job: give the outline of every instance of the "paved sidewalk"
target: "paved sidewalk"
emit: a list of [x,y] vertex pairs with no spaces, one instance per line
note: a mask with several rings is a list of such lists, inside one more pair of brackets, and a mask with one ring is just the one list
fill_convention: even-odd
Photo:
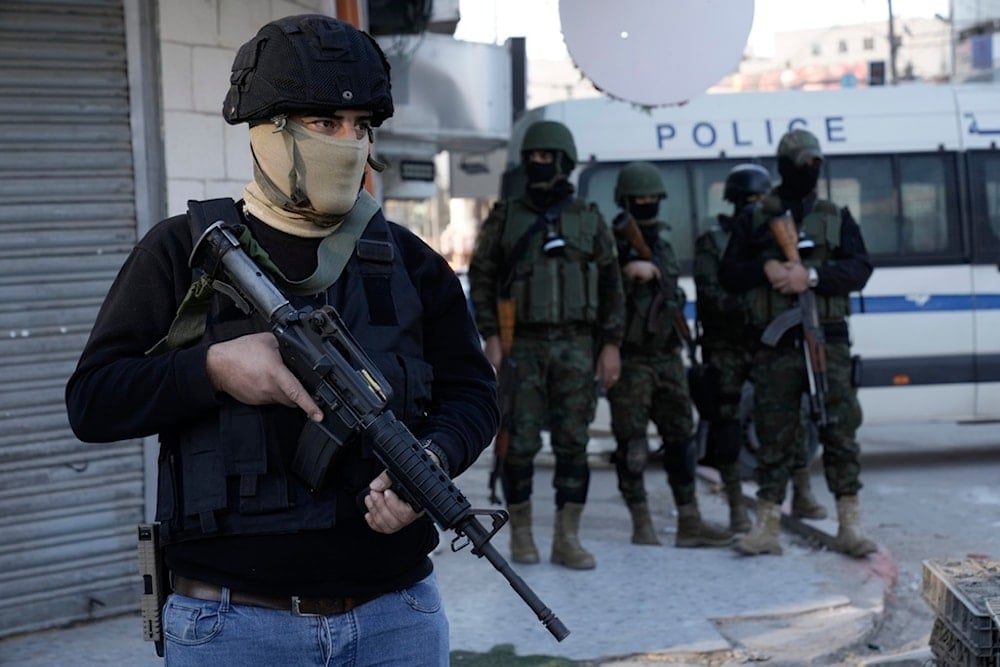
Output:
[[[513,568],[572,632],[569,637],[558,643],[492,566],[466,549],[454,553],[448,548],[452,535],[442,535],[442,545],[434,559],[451,623],[454,664],[486,665],[602,665],[620,667],[658,664],[731,666],[763,661],[770,666],[815,664],[865,640],[879,623],[886,594],[897,572],[894,560],[885,548],[863,560],[848,559],[821,546],[836,528],[835,521],[805,522],[785,521],[782,536],[783,556],[740,557],[733,549],[680,549],[672,546],[676,520],[662,471],[649,469],[645,477],[662,546],[631,545],[629,516],[617,490],[614,471],[605,462],[612,445],[598,430],[592,443],[594,467],[590,495],[582,521],[581,539],[597,558],[597,569],[576,572],[548,563],[553,521],[551,470],[542,455],[535,482],[535,536],[544,562]],[[0,665],[39,667],[46,665],[159,665],[151,644],[141,641],[138,615],[129,615],[0,640]],[[887,462],[893,456],[998,447],[1000,428],[947,425],[864,427],[859,435],[867,460]],[[487,480],[492,454],[486,451],[477,464],[455,481],[475,508],[488,508]],[[705,517],[725,524],[729,510],[709,471],[701,469],[699,500]],[[492,541],[504,558],[509,556],[509,530],[505,528]],[[746,483],[744,492],[752,497],[753,485]],[[813,484],[823,484],[816,471]],[[890,664],[890,658],[870,664]]]
[[[886,582],[880,571],[891,569],[884,555],[860,562],[817,548],[794,536],[783,535],[784,557],[743,558],[730,549],[679,549],[672,546],[675,521],[662,472],[647,472],[647,482],[664,546],[632,546],[628,513],[618,494],[613,469],[597,464],[581,531],[584,544],[594,552],[599,567],[581,573],[547,563],[552,531],[551,469],[543,467],[537,472],[535,531],[544,562],[533,566],[517,565],[515,570],[572,632],[564,642],[557,642],[493,567],[466,549],[452,553],[448,534],[434,558],[451,622],[453,651],[476,653],[512,651],[515,656],[545,655],[597,664],[621,666],[661,662],[665,654],[701,665],[708,654],[733,664],[766,659],[770,665],[799,664],[862,639],[873,629],[881,611]],[[141,641],[138,616],[126,616],[0,641],[0,664],[30,667],[55,664],[144,666],[160,664],[151,644]],[[488,455],[456,481],[475,507],[487,508]],[[701,500],[703,514],[723,523],[728,511],[723,498],[704,484]],[[509,557],[509,530],[502,530],[492,542],[504,557]]]

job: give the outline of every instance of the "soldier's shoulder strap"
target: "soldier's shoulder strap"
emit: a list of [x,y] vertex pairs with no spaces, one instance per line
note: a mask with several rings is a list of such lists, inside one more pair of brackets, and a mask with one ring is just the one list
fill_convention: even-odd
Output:
[[[204,275],[200,269],[194,269],[191,286],[178,308],[167,334],[146,352],[146,356],[152,356],[187,345],[201,338],[205,330],[207,316],[214,290],[210,277]],[[192,241],[192,250],[209,226],[215,222],[221,220],[228,224],[242,224],[242,218],[234,200],[230,198],[218,198],[204,201],[188,200],[188,226]]]
[[[323,239],[318,248],[317,267],[313,274],[300,281],[289,280],[271,263],[265,251],[250,237],[248,251],[254,259],[271,269],[272,277],[281,289],[297,295],[315,294],[326,289],[337,280],[360,242],[362,234],[380,207],[366,191],[362,190],[354,206],[337,231]],[[210,276],[202,275],[201,271],[195,269],[190,287],[178,309],[167,335],[146,352],[148,356],[187,345],[201,338],[205,331],[207,314],[216,285]],[[228,225],[243,225],[243,219],[236,203],[231,197],[206,200],[188,200],[188,223],[193,245],[197,243],[206,229],[216,222],[221,221]]]

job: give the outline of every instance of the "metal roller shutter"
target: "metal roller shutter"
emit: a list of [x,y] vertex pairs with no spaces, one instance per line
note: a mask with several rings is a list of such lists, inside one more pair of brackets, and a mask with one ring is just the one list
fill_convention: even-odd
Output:
[[137,607],[135,525],[143,518],[143,465],[141,441],[84,446],[71,434],[65,414],[64,389],[110,283],[136,238],[136,223],[123,0],[4,1],[0,3],[0,335],[0,559],[0,636],[116,613]]

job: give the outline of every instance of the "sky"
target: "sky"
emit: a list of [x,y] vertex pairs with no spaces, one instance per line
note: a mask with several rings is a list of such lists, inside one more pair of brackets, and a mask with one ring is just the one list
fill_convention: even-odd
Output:
[[[455,34],[456,38],[477,42],[502,43],[510,36],[524,36],[529,59],[560,60],[567,56],[559,25],[559,0],[460,0],[460,20]],[[753,22],[747,42],[756,56],[765,57],[773,54],[774,33],[785,31],[886,20],[890,0],[756,0]],[[894,15],[898,17],[933,17],[936,13],[947,17],[949,9],[949,0],[891,0]],[[624,6],[633,2],[640,5],[645,2],[688,2],[692,0],[613,0]],[[591,2],[605,3],[609,0],[561,0],[584,7]]]

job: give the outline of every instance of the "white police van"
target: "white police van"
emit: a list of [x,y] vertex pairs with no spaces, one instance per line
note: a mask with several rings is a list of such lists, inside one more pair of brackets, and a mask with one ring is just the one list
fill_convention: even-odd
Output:
[[692,319],[694,292],[690,271],[694,239],[731,206],[721,198],[725,176],[733,165],[750,160],[762,164],[777,178],[774,155],[781,135],[790,128],[803,127],[818,136],[826,158],[820,184],[820,195],[849,208],[861,226],[876,269],[864,292],[853,296],[852,336],[855,352],[863,356],[861,398],[867,423],[908,420],[1000,420],[1000,101],[1000,86],[911,84],[890,87],[704,95],[680,106],[647,109],[604,98],[573,100],[528,110],[513,127],[507,184],[516,184],[517,149],[526,126],[539,119],[559,120],[571,129],[580,159],[574,175],[581,196],[597,203],[609,221],[617,211],[612,195],[618,169],[631,160],[646,160],[659,167],[669,193],[660,214],[671,224],[673,243],[682,263]]

